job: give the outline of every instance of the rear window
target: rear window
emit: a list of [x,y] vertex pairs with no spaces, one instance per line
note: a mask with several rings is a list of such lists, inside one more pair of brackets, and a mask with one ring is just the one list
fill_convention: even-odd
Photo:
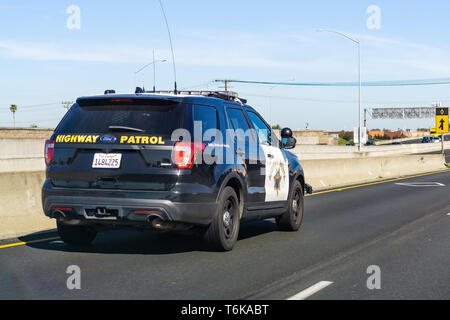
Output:
[[77,103],[73,105],[66,117],[62,121],[57,128],[56,133],[61,134],[86,133],[111,133],[116,131],[110,129],[110,127],[126,127],[144,130],[143,133],[166,136],[170,136],[173,131],[181,127],[182,113],[182,104],[177,102],[169,103],[166,101],[159,103],[156,100],[149,103],[135,102],[128,104],[121,103],[117,104],[90,105],[82,106]]

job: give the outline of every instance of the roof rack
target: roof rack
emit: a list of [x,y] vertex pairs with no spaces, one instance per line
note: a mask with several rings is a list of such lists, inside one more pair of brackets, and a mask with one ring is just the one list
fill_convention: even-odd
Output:
[[242,104],[246,104],[247,100],[239,97],[238,93],[231,91],[201,91],[195,90],[177,91],[176,93],[172,90],[164,91],[145,91],[141,93],[147,93],[168,94],[177,94],[192,95],[218,98],[224,100],[230,101],[241,102]]

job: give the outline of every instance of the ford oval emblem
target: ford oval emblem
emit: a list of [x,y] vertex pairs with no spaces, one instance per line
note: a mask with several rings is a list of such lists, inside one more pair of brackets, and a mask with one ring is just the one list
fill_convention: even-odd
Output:
[[116,137],[112,136],[102,136],[100,139],[101,142],[112,143],[113,143],[117,140]]

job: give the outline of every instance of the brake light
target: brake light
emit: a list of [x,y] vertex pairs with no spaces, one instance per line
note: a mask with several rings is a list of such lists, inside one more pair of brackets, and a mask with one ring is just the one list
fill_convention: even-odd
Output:
[[125,98],[112,98],[114,99],[109,99],[109,102],[112,103],[133,103],[133,99]]
[[204,143],[179,142],[176,142],[174,146],[173,152],[173,156],[172,156],[174,164],[176,165],[178,169],[190,169],[193,165],[197,155],[203,152],[205,148],[206,144]]
[[44,154],[45,158],[45,162],[47,166],[50,166],[53,160],[54,154],[54,149],[55,141],[53,140],[46,140],[45,145],[45,150]]

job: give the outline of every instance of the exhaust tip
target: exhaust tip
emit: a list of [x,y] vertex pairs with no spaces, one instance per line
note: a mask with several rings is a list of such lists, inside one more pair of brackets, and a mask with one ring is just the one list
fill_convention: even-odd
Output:
[[185,231],[189,230],[193,228],[193,226],[189,224],[178,222],[169,221],[165,221],[158,217],[152,216],[148,217],[148,221],[152,226],[154,228],[158,230],[171,231]]
[[164,229],[164,221],[158,217],[154,216],[150,216],[147,220],[152,226],[153,227],[157,229]]
[[58,220],[62,220],[66,218],[66,216],[64,212],[60,210],[54,210],[52,214],[54,218],[56,218]]

